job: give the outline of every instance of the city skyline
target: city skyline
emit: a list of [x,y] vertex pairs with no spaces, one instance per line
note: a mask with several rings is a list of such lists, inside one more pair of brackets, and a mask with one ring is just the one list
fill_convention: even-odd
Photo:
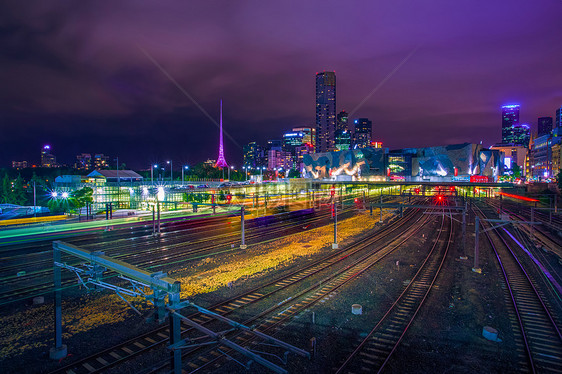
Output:
[[[311,78],[315,71],[335,71],[338,76],[337,112],[346,109],[352,118],[369,118],[377,127],[376,138],[390,149],[470,142],[492,145],[501,141],[500,105],[517,103],[521,105],[521,123],[531,123],[535,130],[538,117],[554,117],[562,102],[562,76],[557,64],[562,54],[555,46],[562,27],[555,17],[562,9],[562,3],[553,1],[538,5],[519,1],[506,8],[502,2],[483,3],[484,11],[475,3],[465,5],[443,2],[413,5],[360,3],[345,7],[324,4],[319,14],[315,5],[245,3],[218,8],[212,4],[183,5],[177,4],[139,6],[135,3],[82,5],[70,8],[55,2],[34,7],[14,3],[1,5],[1,21],[6,26],[0,34],[2,77],[0,121],[4,135],[0,144],[0,166],[8,167],[13,160],[38,161],[41,147],[51,144],[58,159],[72,161],[80,153],[93,151],[118,157],[135,169],[147,168],[151,161],[171,159],[193,163],[215,157],[218,146],[217,127],[196,105],[200,105],[218,123],[217,101],[224,99],[225,158],[235,165],[241,165],[243,144],[277,138],[292,128],[314,124],[314,86]],[[195,105],[142,51],[146,51],[195,101]],[[343,30],[331,26],[340,16],[356,20]]]

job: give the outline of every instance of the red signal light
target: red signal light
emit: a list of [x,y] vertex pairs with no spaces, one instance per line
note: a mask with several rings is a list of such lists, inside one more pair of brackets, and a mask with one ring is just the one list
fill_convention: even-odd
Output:
[[356,203],[360,202],[359,201],[358,198],[355,198],[354,201]]
[[420,189],[419,188],[415,188],[414,192],[417,194],[419,194],[420,193]]
[[449,189],[451,191],[455,191],[455,186],[450,186]]

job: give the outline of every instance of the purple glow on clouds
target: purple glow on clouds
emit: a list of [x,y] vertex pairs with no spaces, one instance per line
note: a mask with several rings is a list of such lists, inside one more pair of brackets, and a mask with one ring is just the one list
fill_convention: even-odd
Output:
[[[334,69],[337,73],[337,109],[354,108],[394,67],[418,45],[422,47],[355,114],[373,120],[374,138],[393,148],[464,142],[496,143],[501,137],[501,104],[521,103],[521,122],[535,123],[538,116],[552,116],[562,102],[562,50],[559,46],[561,2],[516,0],[509,3],[498,1],[371,2],[286,1],[273,3],[256,1],[158,2],[131,0],[116,2],[13,2],[0,4],[0,47],[3,52],[0,62],[0,119],[7,128],[10,142],[2,142],[1,165],[17,158],[31,158],[45,141],[50,142],[56,155],[66,151],[69,158],[81,152],[121,153],[132,160],[135,146],[143,148],[154,160],[172,157],[200,160],[216,156],[218,130],[138,49],[144,48],[218,121],[218,100],[225,100],[224,127],[240,144],[280,137],[294,126],[314,123],[314,72]],[[227,160],[240,157],[241,150],[226,140],[225,149]],[[189,134],[195,133],[204,138],[196,141]]]

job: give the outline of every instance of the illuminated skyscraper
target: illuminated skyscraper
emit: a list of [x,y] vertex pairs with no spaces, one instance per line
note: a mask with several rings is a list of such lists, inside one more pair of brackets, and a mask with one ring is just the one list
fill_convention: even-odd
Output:
[[344,131],[349,130],[347,131],[353,130],[348,127],[348,113],[344,110],[337,114],[336,131],[339,130]]
[[316,134],[317,138],[316,145],[316,152],[326,152],[335,149],[335,140],[334,140],[336,125],[336,79],[335,72],[323,72],[316,74]]
[[370,147],[371,145],[372,122],[367,118],[359,118],[354,120],[354,127],[355,125],[354,134],[354,147],[363,148]]
[[551,117],[542,117],[538,118],[538,136],[542,136],[543,135],[548,134],[552,131],[553,127],[553,118]]
[[561,107],[556,110],[556,127],[558,128],[562,128],[562,107]]
[[503,105],[502,108],[502,144],[514,144],[513,132],[514,126],[519,125],[519,115],[520,105]]
[[52,151],[51,150],[49,145],[45,145],[42,150],[41,153],[41,166],[49,168],[57,166],[56,161],[56,157],[50,153]]

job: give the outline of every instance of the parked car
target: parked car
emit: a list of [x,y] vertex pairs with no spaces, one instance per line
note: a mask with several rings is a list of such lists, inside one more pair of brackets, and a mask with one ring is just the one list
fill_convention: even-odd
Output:
[[209,188],[209,185],[203,184],[202,185],[198,185],[197,188]]

